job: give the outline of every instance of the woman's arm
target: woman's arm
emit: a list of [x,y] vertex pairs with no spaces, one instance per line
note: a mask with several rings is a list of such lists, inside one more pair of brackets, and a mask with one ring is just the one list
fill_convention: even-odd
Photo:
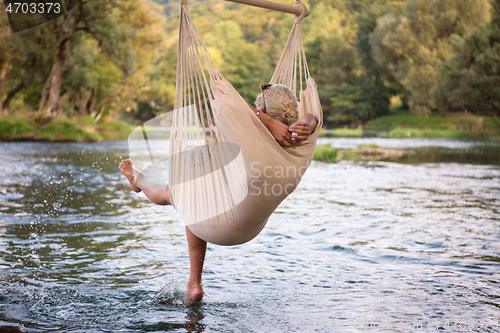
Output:
[[309,135],[313,133],[318,123],[318,119],[312,114],[308,113],[299,120],[298,122],[291,125],[289,130],[292,134],[292,142],[296,143],[297,142],[306,140],[309,136]]
[[[292,135],[287,125],[279,121],[272,118],[261,110],[257,116],[262,122],[281,146],[285,147],[289,147],[292,142]],[[254,107],[252,105],[248,104],[251,108],[256,115],[258,110]]]

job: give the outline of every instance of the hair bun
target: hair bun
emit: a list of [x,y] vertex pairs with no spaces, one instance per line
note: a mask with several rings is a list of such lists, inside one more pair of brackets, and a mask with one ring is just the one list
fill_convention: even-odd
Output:
[[258,109],[264,109],[269,116],[284,123],[289,126],[293,123],[297,121],[298,113],[298,106],[297,99],[293,91],[287,86],[280,84],[274,84],[260,93],[258,96],[255,105]]
[[284,114],[284,117],[288,119],[290,119],[294,118],[295,115],[294,110],[288,109],[287,108]]

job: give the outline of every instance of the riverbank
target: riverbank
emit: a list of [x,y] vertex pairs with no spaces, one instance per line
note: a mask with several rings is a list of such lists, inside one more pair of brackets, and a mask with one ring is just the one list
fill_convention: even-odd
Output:
[[[451,113],[446,117],[435,115],[424,118],[405,112],[387,115],[370,121],[360,128],[353,129],[347,128],[321,129],[320,136],[343,137],[360,137],[371,136],[395,138],[481,138],[500,137],[500,130],[491,118],[477,115],[461,113]],[[33,117],[5,117],[0,117],[0,141],[36,141],[59,142],[89,142],[115,140],[126,140],[136,125],[132,125],[124,121],[116,121],[112,120],[102,121],[96,124],[91,117],[77,117],[71,118],[65,117],[54,119],[37,119]]]
[[429,138],[475,138],[500,137],[500,129],[490,117],[480,116],[472,114],[461,113],[450,113],[446,118],[439,115],[431,115],[425,118],[406,112],[402,113],[395,113],[372,120],[359,128],[353,129],[348,128],[322,129],[321,136],[346,137],[355,137],[372,136],[396,138],[416,137]]
[[400,157],[414,154],[413,150],[404,149],[382,148],[375,144],[364,145],[360,145],[356,148],[336,148],[331,146],[331,144],[326,144],[322,145],[317,145],[315,151],[313,158],[314,160],[331,163],[335,163],[343,160],[348,161],[377,161]]
[[92,117],[79,117],[69,118],[65,117],[54,119],[43,118],[39,119],[34,118],[8,117],[0,117],[0,141],[35,141],[58,142],[91,142],[115,140],[126,140],[131,131],[135,126],[123,121],[102,121],[96,124]]

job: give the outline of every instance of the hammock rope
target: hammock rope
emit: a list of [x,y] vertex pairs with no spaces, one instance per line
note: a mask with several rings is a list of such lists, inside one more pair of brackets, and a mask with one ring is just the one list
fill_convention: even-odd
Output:
[[[289,87],[298,95],[300,117],[310,112],[318,118],[318,125],[309,138],[288,148],[281,147],[240,95],[222,75],[206,47],[189,14],[186,0],[181,0],[175,98],[169,145],[168,168],[168,180],[171,196],[170,201],[190,230],[199,237],[209,242],[222,245],[240,244],[251,240],[262,230],[270,216],[281,202],[296,188],[312,159],[318,133],[322,123],[322,113],[316,86],[310,75],[303,46],[300,22],[310,13],[299,0],[293,5],[301,8],[300,15],[295,15],[295,21],[270,83],[280,83]],[[254,2],[256,0],[237,0]],[[274,169],[272,175],[267,172]]]

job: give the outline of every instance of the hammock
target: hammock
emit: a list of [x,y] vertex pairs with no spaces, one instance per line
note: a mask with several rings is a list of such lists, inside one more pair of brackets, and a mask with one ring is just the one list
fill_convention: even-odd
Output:
[[[302,17],[297,16],[281,57],[270,83],[280,83],[289,87],[295,92],[299,88],[299,118],[310,112],[318,118],[318,125],[308,139],[285,148],[281,147],[244,100],[222,75],[204,45],[199,34],[192,21],[187,8],[187,2],[183,0],[181,4],[175,104],[172,113],[168,160],[168,174],[171,202],[188,228],[197,236],[211,243],[222,245],[232,245],[244,243],[254,238],[264,227],[270,216],[282,201],[296,188],[312,159],[318,134],[322,124],[322,111],[315,82],[310,76],[302,43],[300,23]],[[293,6],[304,5],[298,1]]]

